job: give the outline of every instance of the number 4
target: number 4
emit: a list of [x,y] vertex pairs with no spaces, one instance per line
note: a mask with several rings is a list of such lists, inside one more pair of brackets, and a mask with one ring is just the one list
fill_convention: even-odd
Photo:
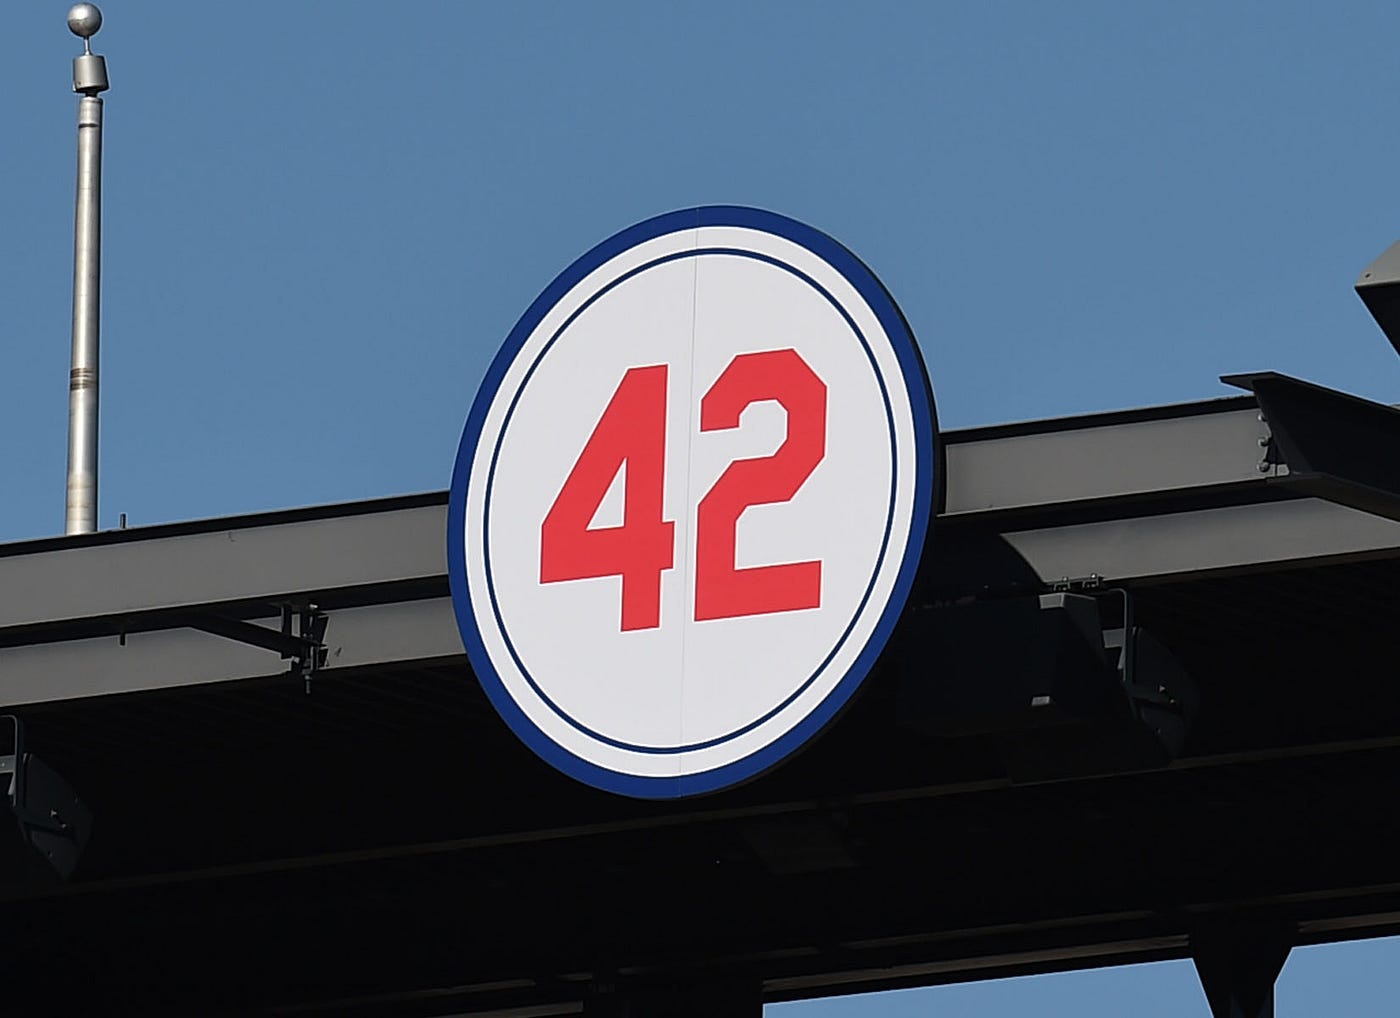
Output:
[[[619,575],[622,579],[621,630],[626,631],[655,628],[660,624],[661,573],[674,565],[674,523],[662,519],[665,450],[667,366],[661,365],[628,369],[541,526],[540,583],[547,583]],[[625,469],[624,488],[625,504],[623,525],[591,529],[589,525],[620,469]]]

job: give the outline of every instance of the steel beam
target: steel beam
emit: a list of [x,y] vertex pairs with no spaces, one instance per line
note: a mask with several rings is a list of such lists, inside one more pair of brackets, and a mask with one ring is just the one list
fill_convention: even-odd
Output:
[[75,542],[70,548],[43,541],[41,550],[29,551],[23,544],[0,548],[0,590],[24,591],[24,597],[0,598],[0,628],[164,610],[201,608],[213,604],[286,599],[289,595],[445,576],[445,504],[268,524],[256,516],[218,522],[208,531],[142,538],[138,530],[128,539],[109,543]]
[[1395,350],[1400,354],[1400,241],[1391,245],[1366,268],[1353,287]]
[[1271,432],[1268,461],[1276,468],[1270,472],[1269,484],[1302,494],[1319,497],[1400,521],[1400,460],[1393,454],[1400,442],[1400,410],[1271,372],[1225,376],[1222,381],[1252,390]]
[[1393,557],[1400,554],[1400,523],[1320,499],[1301,499],[1007,532],[1001,536],[1044,582],[1095,575],[1109,582],[1184,579],[1191,576]]
[[[1095,573],[1108,582],[1165,582],[1200,575],[1400,556],[1400,523],[1316,499],[1295,500],[1011,532],[1000,536],[1042,583]],[[189,629],[173,629],[118,635],[42,642],[0,648],[0,704],[17,704],[274,675],[287,669],[278,654]],[[327,670],[463,654],[449,598],[439,597],[329,610]],[[421,510],[407,526],[426,544],[430,539],[423,531],[434,531],[430,510]],[[279,622],[269,613],[257,621],[272,632]],[[279,562],[267,560],[268,573],[276,573]],[[5,611],[21,611],[23,606],[7,605]],[[97,602],[103,591],[87,592]],[[948,521],[949,529],[968,523]]]
[[[289,668],[278,652],[188,628],[129,634],[124,640],[115,636],[0,648],[0,704],[10,706],[280,675]],[[459,656],[464,654],[448,598],[330,610],[326,634],[327,660],[320,674],[331,675],[338,669]],[[280,636],[280,619],[262,620],[270,637]]]
[[[269,601],[330,590],[445,576],[446,493],[410,499],[203,521],[187,524],[0,545],[0,590],[23,590],[26,596],[0,600],[0,631],[16,627],[244,602]],[[1036,522],[1035,513],[1061,520],[1074,507],[1108,504],[1114,516],[1139,514],[1143,497],[1200,507],[1203,494],[1230,492],[1232,501],[1265,495],[1259,467],[1261,427],[1249,396],[1201,403],[947,434],[947,521],[993,521],[1013,512],[1019,528]]]
[[[0,545],[0,590],[24,593],[0,599],[0,702],[12,704],[278,674],[284,663],[271,653],[173,627],[193,613],[273,626],[279,604],[315,602],[330,612],[328,668],[459,655],[462,650],[445,592],[446,493]],[[934,524],[938,542],[966,550],[960,573],[984,586],[992,564],[981,550],[988,543],[1031,586],[1095,574],[1109,582],[1169,581],[1199,575],[1400,556],[1400,522],[1286,488],[1299,473],[1267,452],[1282,440],[1266,431],[1253,396],[947,434],[947,512]],[[1366,421],[1393,412],[1356,400]],[[937,554],[929,561],[940,577],[959,572]]]
[[1067,507],[1110,500],[1120,502],[1170,495],[1177,499],[1218,491],[1262,487],[1265,474],[1259,467],[1268,431],[1252,401],[1229,399],[1185,405],[1169,416],[1124,414],[1094,415],[1074,420],[1039,422],[1040,427],[974,429],[946,434],[947,488],[945,514],[949,516]]

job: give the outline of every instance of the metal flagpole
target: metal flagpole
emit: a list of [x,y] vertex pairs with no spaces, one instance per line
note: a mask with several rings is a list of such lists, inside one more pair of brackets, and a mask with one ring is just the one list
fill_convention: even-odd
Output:
[[93,3],[78,3],[71,8],[66,19],[69,29],[84,40],[84,54],[73,60],[73,90],[81,96],[78,106],[77,156],[72,323],[72,356],[70,374],[68,460],[66,487],[65,534],[89,533],[97,530],[98,460],[101,162],[103,101],[98,95],[109,88],[105,59],[91,52],[90,41],[102,25],[102,13]]

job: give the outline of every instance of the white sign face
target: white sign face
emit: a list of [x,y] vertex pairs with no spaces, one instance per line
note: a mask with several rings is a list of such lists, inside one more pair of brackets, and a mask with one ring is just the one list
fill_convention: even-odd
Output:
[[462,439],[450,499],[449,568],[458,620],[473,667],[493,703],[518,735],[548,762],[585,783],[638,798],[678,797],[716,790],[750,778],[793,752],[833,718],[873,665],[904,605],[923,546],[935,491],[936,431],[928,382],[908,328],[888,294],[856,258],[828,237],[784,217],[752,209],[711,207],[663,215],[619,234],[580,259],[546,290],[516,326],[482,385]]

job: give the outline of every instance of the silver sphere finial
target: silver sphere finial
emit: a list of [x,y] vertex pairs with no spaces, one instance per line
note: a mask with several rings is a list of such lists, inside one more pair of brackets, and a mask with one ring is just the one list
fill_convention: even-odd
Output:
[[72,33],[86,40],[95,35],[101,28],[103,19],[100,9],[94,3],[78,3],[71,7],[67,15],[67,25]]

